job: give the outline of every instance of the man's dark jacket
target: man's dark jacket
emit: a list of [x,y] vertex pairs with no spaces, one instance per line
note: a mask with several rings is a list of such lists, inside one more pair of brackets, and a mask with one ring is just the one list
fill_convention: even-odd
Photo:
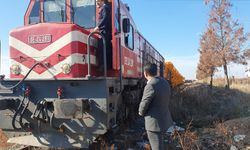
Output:
[[160,77],[153,77],[147,84],[144,89],[144,91],[142,99],[139,108],[139,112],[145,119],[145,127],[147,131],[162,132],[166,131],[172,124],[173,123],[171,115],[168,107],[170,99],[170,87],[168,82],[164,79]]
[[98,25],[100,32],[104,34],[104,36],[111,36],[112,34],[112,22],[111,18],[112,16],[111,11],[112,13],[111,9],[111,5],[109,3],[105,3],[101,8],[99,15],[98,23],[97,27]]
[[[112,69],[112,42],[111,44],[112,36],[112,21],[111,17],[112,17],[111,11],[111,7],[110,3],[104,3],[104,4],[101,8],[99,14],[98,23],[97,25],[99,29],[100,33],[102,33],[103,34],[106,41],[106,49],[107,63],[107,67],[108,69]],[[104,63],[103,56],[103,51],[101,50],[99,53],[98,58],[100,62],[100,64],[102,64]],[[102,41],[101,40],[99,47],[99,49],[102,49]]]

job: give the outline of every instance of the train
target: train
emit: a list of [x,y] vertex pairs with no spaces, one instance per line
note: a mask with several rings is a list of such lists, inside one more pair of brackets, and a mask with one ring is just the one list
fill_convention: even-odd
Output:
[[[106,55],[106,46],[100,49],[98,45],[101,44],[105,45],[106,40],[103,35],[98,32],[92,32],[97,23],[99,9],[96,5],[96,0],[31,0],[24,15],[24,25],[12,30],[9,35],[10,71],[10,78],[5,78],[5,75],[0,76],[0,128],[9,139],[8,142],[18,144],[37,147],[58,148],[87,148],[92,144],[96,142],[104,135],[117,129],[133,115],[133,111],[137,114],[137,109],[146,81],[143,76],[143,66],[147,63],[155,63],[158,67],[158,75],[163,77],[164,71],[164,58],[142,35],[138,30],[134,21],[131,15],[129,6],[120,0],[110,0],[109,2],[112,6],[112,55]],[[111,59],[112,64],[112,68],[107,68],[107,59]],[[101,64],[100,55],[105,61]],[[105,67],[101,70],[99,68],[100,64]]]

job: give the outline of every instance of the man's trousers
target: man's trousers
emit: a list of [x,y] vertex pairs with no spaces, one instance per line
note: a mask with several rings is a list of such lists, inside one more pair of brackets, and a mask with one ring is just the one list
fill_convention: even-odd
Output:
[[163,134],[164,133],[160,132],[147,131],[148,138],[150,143],[151,147],[152,150],[164,150],[163,139]]

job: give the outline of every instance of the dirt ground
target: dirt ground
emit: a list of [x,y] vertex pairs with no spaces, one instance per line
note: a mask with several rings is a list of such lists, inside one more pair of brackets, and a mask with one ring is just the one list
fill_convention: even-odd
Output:
[[199,143],[201,147],[201,149],[206,150],[228,150],[232,146],[236,147],[237,149],[244,150],[249,150],[246,148],[250,148],[250,117],[245,117],[247,118],[241,118],[230,120],[223,122],[219,123],[213,128],[205,128],[197,130],[199,132],[198,137],[199,135]]
[[11,145],[7,143],[8,138],[5,136],[1,129],[0,130],[0,148],[4,148],[9,146]]

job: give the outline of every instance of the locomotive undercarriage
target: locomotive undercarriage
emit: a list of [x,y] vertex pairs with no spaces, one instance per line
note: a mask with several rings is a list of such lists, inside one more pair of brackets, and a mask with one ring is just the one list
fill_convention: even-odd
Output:
[[[0,127],[8,137],[10,143],[41,147],[58,148],[86,148],[105,134],[116,129],[118,127],[129,119],[133,120],[137,113],[136,109],[138,104],[142,87],[139,81],[135,79],[123,79],[124,89],[121,93],[120,84],[120,80],[115,78],[99,78],[101,79],[82,80],[84,79],[64,80],[31,80],[25,81],[19,86],[11,90],[4,89],[0,90]],[[2,85],[6,87],[14,85],[19,81],[6,80],[1,82]]]

